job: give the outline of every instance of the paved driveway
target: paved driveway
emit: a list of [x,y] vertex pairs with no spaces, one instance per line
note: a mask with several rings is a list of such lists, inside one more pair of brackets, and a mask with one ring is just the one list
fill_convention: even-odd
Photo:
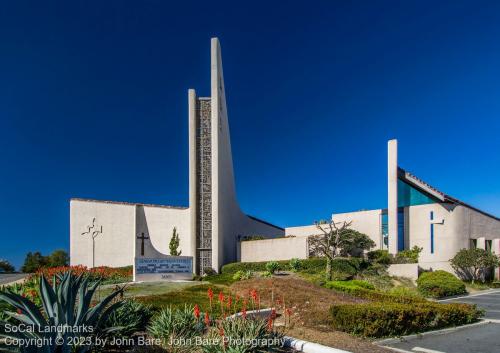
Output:
[[481,293],[465,297],[445,300],[440,302],[448,303],[457,302],[464,303],[475,304],[486,311],[484,319],[500,320],[500,290],[493,290],[485,293]]
[[440,302],[449,303],[455,302],[464,303],[475,304],[486,311],[485,316],[485,321],[480,323],[465,327],[453,328],[429,334],[409,336],[400,340],[393,340],[383,344],[387,347],[399,352],[444,353],[496,353],[500,352],[500,290],[494,290],[465,297],[443,300]]

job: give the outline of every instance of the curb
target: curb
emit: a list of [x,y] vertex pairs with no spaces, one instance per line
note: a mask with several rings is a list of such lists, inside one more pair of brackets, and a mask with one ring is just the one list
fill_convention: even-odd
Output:
[[[437,330],[431,331],[394,338],[390,338],[377,341],[373,342],[373,344],[381,346],[388,344],[398,343],[420,338],[427,336],[430,336],[444,334],[450,332],[460,331],[460,330],[491,323],[495,323],[495,322],[487,319],[483,319],[478,322],[470,324],[454,327]],[[390,346],[385,348],[391,348]]]
[[284,339],[285,341],[283,346],[292,348],[300,352],[309,353],[352,353],[350,352],[330,347],[315,343],[297,339],[292,337],[285,336]]
[[441,299],[436,299],[437,302],[443,302],[451,300],[464,299],[491,294],[500,292],[500,290],[496,288],[490,288],[492,289],[485,290],[471,294],[464,295],[452,296]]

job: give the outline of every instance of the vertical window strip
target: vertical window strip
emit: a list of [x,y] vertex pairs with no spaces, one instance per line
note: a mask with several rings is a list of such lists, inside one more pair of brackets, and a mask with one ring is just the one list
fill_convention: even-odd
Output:
[[434,217],[433,211],[431,211],[430,214],[430,221],[431,219],[430,229],[431,247],[431,254],[434,254],[434,225],[433,221]]

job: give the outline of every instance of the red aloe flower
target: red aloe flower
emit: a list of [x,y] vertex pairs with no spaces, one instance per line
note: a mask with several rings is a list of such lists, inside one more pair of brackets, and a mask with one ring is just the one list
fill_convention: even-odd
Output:
[[276,319],[276,312],[275,308],[272,308],[270,316],[270,320],[271,318],[272,320]]
[[270,318],[269,317],[267,324],[267,329],[270,331],[272,331],[273,327],[273,320]]
[[232,298],[233,297],[229,296],[228,295],[227,302],[228,309],[230,309],[232,304]]
[[205,312],[204,323],[205,321],[206,326],[210,326],[210,320],[208,312]]
[[247,316],[247,312],[245,307],[243,307],[242,312],[242,316],[245,320]]
[[220,302],[223,303],[224,301],[224,295],[222,291],[221,290],[218,296]]
[[252,300],[255,301],[257,300],[257,291],[254,289],[252,289],[250,293]]
[[196,304],[194,307],[194,315],[198,320],[200,316],[200,310],[198,305]]

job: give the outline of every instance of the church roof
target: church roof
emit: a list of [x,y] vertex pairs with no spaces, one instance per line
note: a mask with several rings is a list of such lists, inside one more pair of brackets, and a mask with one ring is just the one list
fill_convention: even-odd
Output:
[[100,203],[111,204],[124,205],[139,206],[154,207],[161,208],[176,209],[183,210],[189,208],[187,207],[178,206],[160,205],[155,204],[137,203],[127,202],[117,201],[99,200],[93,199],[75,198],[71,198],[70,201],[76,201],[91,202]]
[[468,204],[445,193],[432,186],[426,182],[409,172],[398,166],[398,178],[403,181],[409,184],[419,190],[434,198],[441,202],[454,204],[459,205],[472,209],[484,215],[492,218],[496,220],[500,221],[500,218],[486,212]]

